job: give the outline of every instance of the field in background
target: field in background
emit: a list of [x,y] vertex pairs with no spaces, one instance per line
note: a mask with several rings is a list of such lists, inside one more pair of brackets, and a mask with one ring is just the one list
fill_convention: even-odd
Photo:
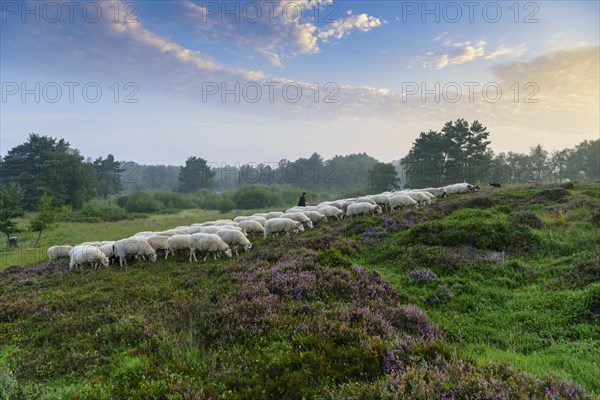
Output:
[[[158,231],[211,220],[231,218],[238,214],[230,213],[220,213],[220,211],[191,209],[167,214],[150,214],[149,218],[130,220],[124,220],[112,222],[86,223],[58,223],[56,228],[44,233],[38,245],[36,246],[37,233],[25,232],[18,235],[20,247],[16,249],[12,248],[7,248],[5,240],[0,241],[0,270],[12,265],[30,265],[48,260],[47,251],[49,246],[62,244],[73,245],[84,242],[92,241],[116,240],[128,237],[138,232],[145,231]],[[18,220],[20,226],[24,227],[28,225],[28,218],[23,218]],[[259,212],[265,210],[246,210],[244,212]]]
[[[514,397],[558,392],[558,397],[585,398],[574,386],[560,382],[561,377],[582,386],[591,394],[600,394],[600,220],[600,184],[554,186],[550,185],[511,187],[449,197],[423,209],[330,222],[296,236],[254,241],[254,249],[238,258],[190,265],[185,255],[155,264],[137,263],[131,267],[68,272],[63,262],[5,269],[0,276],[0,394],[8,393],[17,398],[214,397],[240,398],[251,397],[383,398],[391,393],[438,399],[444,386],[466,395]],[[62,224],[43,238],[43,256],[30,261],[45,260],[45,248],[50,244],[114,239],[144,230],[164,229],[233,215],[186,211],[173,215],[153,215],[149,219],[95,224]],[[540,378],[531,380],[517,371],[524,371]],[[3,268],[16,262],[6,259]],[[501,360],[515,364],[516,371]],[[29,245],[33,237],[23,239]]]

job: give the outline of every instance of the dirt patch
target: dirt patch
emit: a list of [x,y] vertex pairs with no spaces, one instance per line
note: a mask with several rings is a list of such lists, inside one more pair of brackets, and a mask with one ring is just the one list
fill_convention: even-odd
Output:
[[18,265],[11,266],[0,272],[0,282],[13,283],[27,281],[34,278],[43,277],[44,278],[67,274],[69,270],[67,262],[51,261],[29,266]]

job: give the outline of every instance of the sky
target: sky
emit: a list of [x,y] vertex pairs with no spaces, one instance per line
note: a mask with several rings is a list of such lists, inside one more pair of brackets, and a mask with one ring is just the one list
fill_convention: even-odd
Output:
[[199,1],[193,0],[147,1],[0,1],[0,78],[2,86],[0,109],[0,155],[26,140],[30,132],[65,139],[85,156],[93,158],[113,154],[116,159],[147,164],[182,165],[190,155],[219,164],[267,163],[310,156],[314,151],[325,157],[365,152],[386,163],[406,155],[421,131],[440,130],[446,122],[461,118],[480,122],[489,129],[494,152],[526,152],[539,142],[550,152],[600,137],[600,26],[600,2],[594,1],[355,1],[310,0],[278,1]]

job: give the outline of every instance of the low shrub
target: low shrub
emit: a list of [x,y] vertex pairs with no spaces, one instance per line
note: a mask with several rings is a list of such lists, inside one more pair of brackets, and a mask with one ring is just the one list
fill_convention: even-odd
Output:
[[236,204],[233,200],[227,199],[221,199],[218,203],[217,207],[218,209],[221,213],[225,213],[229,212],[235,208],[236,208]]
[[341,253],[340,251],[333,247],[329,247],[327,250],[319,252],[318,259],[319,264],[329,267],[342,268],[348,268],[352,266],[353,262],[351,258]]
[[95,199],[85,203],[81,210],[76,213],[69,209],[61,209],[58,215],[58,220],[66,222],[93,223],[107,221],[116,221],[128,219],[131,219],[127,212],[117,204],[115,202],[107,201],[103,201]]
[[128,196],[124,207],[128,212],[155,212],[165,208],[163,204],[158,200],[153,197],[149,194],[145,192],[140,191],[136,191]]
[[566,199],[571,193],[570,191],[564,188],[560,187],[555,187],[557,188],[544,189],[537,192],[534,196],[534,198],[539,200],[554,201],[562,201]]
[[182,193],[174,192],[158,192],[153,195],[153,199],[154,198],[162,203],[164,208],[176,209],[180,210],[185,209],[189,209],[198,208],[197,203],[193,199],[191,195],[187,195]]
[[523,224],[530,227],[530,228],[539,229],[543,228],[544,224],[542,220],[534,212],[528,211],[518,211],[509,214],[509,218],[513,221],[518,224]]
[[437,278],[436,274],[431,270],[427,268],[423,268],[425,269],[420,269],[411,271],[406,275],[408,279],[420,281],[423,281],[436,280]]
[[412,227],[408,237],[412,243],[417,244],[452,246],[472,246],[481,249],[497,250],[501,251],[509,249],[520,251],[534,250],[538,242],[537,236],[533,235],[528,226],[516,223],[511,223],[507,215],[494,211],[471,209],[462,209],[439,221],[431,221]]

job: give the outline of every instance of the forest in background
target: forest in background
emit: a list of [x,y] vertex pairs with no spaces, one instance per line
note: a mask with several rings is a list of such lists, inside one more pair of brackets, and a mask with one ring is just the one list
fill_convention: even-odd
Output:
[[365,153],[338,155],[328,160],[317,153],[295,160],[282,159],[278,162],[225,165],[210,162],[210,157],[190,156],[182,166],[162,165],[141,165],[130,161],[118,160],[111,154],[95,159],[87,158],[65,140],[31,133],[27,141],[11,149],[0,160],[0,188],[6,197],[10,188],[15,201],[28,211],[38,210],[43,200],[68,215],[72,210],[85,211],[99,218],[123,218],[125,213],[167,211],[172,209],[199,208],[225,211],[263,207],[294,205],[300,193],[307,190],[310,202],[347,197],[393,189],[440,186],[456,182],[471,182],[476,184],[501,183],[532,183],[578,181],[595,181],[600,179],[600,139],[584,141],[572,148],[549,152],[540,144],[531,147],[529,153],[510,152],[495,154],[490,147],[489,132],[481,123],[458,119],[446,123],[441,130],[420,133],[406,156],[392,163],[383,163]]

